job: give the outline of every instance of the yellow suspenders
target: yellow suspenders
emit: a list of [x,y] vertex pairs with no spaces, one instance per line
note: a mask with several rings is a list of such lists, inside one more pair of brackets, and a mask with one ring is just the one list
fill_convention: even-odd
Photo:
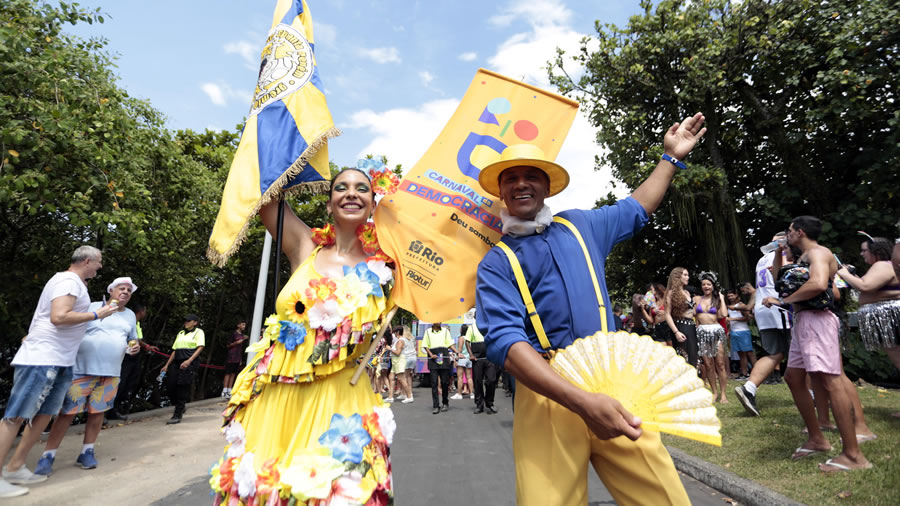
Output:
[[[546,350],[550,350],[550,345],[527,284],[520,264],[514,252],[501,240],[497,244],[506,255],[514,273],[519,290],[528,312],[528,316],[536,333],[542,348]],[[601,317],[601,330],[607,332],[607,317],[602,295],[591,258],[584,240],[577,228],[569,221],[556,215],[552,220],[566,226],[572,232],[582,248],[597,298],[599,310]]]

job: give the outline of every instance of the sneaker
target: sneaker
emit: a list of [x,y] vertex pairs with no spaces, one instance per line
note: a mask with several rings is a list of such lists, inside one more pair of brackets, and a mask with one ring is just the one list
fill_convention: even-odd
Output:
[[2,478],[11,484],[16,485],[28,485],[42,482],[47,480],[47,476],[33,474],[24,464],[21,468],[13,472],[9,471],[5,465],[2,469]]
[[414,402],[414,398],[413,397],[409,397],[401,401],[401,403],[410,403]]
[[755,416],[760,416],[760,413],[756,405],[755,396],[745,389],[743,385],[735,387],[735,392],[741,403],[747,411]]
[[449,406],[446,404],[444,404],[440,409],[441,412],[446,412],[449,410]]
[[105,418],[108,420],[126,420],[126,417],[114,409],[110,410],[105,413]]
[[474,399],[475,398],[474,394],[470,394],[469,397],[470,399]]
[[388,403],[393,403],[395,399],[392,397],[389,397],[384,399],[384,401]]
[[93,449],[86,449],[76,460],[76,465],[80,465],[84,469],[93,469],[97,467],[97,462],[95,458],[94,451]]
[[52,467],[55,457],[48,455],[42,455],[39,460],[35,469],[34,474],[39,475],[47,476],[51,475],[52,471]]
[[21,496],[26,494],[30,491],[26,488],[17,486],[12,484],[3,479],[0,479],[0,498],[9,498]]
[[173,415],[166,423],[167,425],[176,424],[180,423],[182,419],[182,415]]
[[451,396],[450,395],[450,399],[457,400],[459,400],[463,398],[463,397],[461,394],[457,393]]

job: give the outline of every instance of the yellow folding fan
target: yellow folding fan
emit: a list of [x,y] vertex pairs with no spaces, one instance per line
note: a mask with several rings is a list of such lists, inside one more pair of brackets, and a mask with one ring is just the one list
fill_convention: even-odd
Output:
[[566,348],[557,352],[550,363],[553,369],[573,384],[589,392],[603,393],[616,399],[631,413],[641,418],[643,429],[671,434],[721,447],[720,422],[717,416],[711,392],[704,387],[696,369],[688,364],[669,347],[647,337],[625,332],[607,333],[599,331],[592,335],[578,340]]

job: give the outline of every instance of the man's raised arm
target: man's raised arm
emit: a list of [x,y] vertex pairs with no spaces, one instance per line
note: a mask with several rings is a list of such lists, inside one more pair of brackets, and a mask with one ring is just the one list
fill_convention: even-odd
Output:
[[693,116],[686,118],[683,122],[674,124],[669,128],[664,137],[664,153],[663,157],[649,177],[633,192],[632,197],[640,203],[648,215],[653,213],[660,203],[677,169],[676,164],[683,164],[683,160],[691,151],[699,138],[705,134],[707,128],[701,127],[705,119],[702,113],[698,113]]

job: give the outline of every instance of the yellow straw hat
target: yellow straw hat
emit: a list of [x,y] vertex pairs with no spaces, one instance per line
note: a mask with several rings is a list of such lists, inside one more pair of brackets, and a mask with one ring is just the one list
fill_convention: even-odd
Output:
[[549,196],[556,195],[566,188],[569,182],[569,175],[563,167],[547,159],[542,149],[532,144],[516,144],[505,148],[501,154],[500,160],[489,165],[482,170],[479,175],[479,183],[484,190],[496,197],[500,197],[499,177],[503,171],[511,167],[523,166],[534,167],[544,172],[549,177]]

